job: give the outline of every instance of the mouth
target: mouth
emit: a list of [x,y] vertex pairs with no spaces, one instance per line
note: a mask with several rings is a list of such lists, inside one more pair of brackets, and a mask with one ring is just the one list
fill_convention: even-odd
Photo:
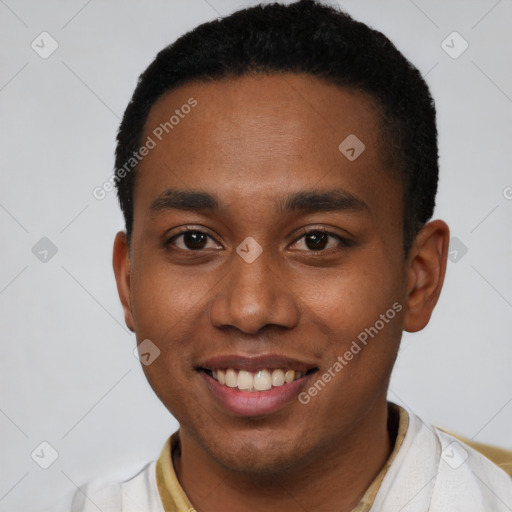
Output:
[[240,391],[257,392],[269,391],[273,388],[284,386],[300,379],[305,376],[314,372],[317,368],[312,368],[306,371],[282,368],[276,369],[266,368],[260,369],[254,372],[235,368],[225,368],[213,369],[199,368],[220,384],[229,388]]
[[203,363],[195,369],[203,378],[206,383],[207,387],[223,408],[232,414],[244,416],[259,416],[272,413],[280,409],[294,400],[306,384],[307,377],[318,371],[318,366],[280,356],[252,356],[248,357],[232,356],[224,356],[211,359]]

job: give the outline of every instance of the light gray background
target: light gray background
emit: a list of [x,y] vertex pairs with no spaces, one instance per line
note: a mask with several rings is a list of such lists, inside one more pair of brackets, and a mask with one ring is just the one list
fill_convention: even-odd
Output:
[[[0,510],[17,512],[37,509],[86,481],[121,467],[133,472],[158,455],[166,438],[178,425],[152,393],[133,354],[136,338],[126,330],[111,268],[111,250],[114,233],[124,226],[114,192],[99,202],[91,193],[112,174],[116,129],[139,75],[160,49],[197,24],[256,2],[221,0],[154,1],[116,0],[30,1],[0,0],[0,148],[2,159],[0,202],[1,241],[0,296],[2,338],[0,384]],[[443,295],[428,327],[422,333],[406,335],[391,384],[390,399],[407,406],[426,420],[475,439],[512,448],[512,199],[512,123],[512,0],[449,1],[441,0],[347,0],[340,3],[350,14],[384,32],[427,78],[438,108],[441,175],[436,217],[444,218],[468,250],[456,263],[450,262]],[[49,32],[60,46],[48,59],[42,59],[30,46],[43,30]],[[60,454],[54,464],[44,471],[30,455],[45,440]],[[454,60],[440,45],[455,30],[470,44],[468,50]],[[44,264],[31,251],[40,238],[49,237],[59,251]],[[461,40],[447,43],[460,50]]]

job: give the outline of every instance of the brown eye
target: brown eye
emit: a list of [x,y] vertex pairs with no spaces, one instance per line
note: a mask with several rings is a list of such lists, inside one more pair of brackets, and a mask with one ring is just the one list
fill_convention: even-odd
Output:
[[319,250],[324,249],[328,242],[329,237],[326,233],[318,232],[312,232],[305,235],[305,239],[308,249],[313,250]]
[[[213,243],[213,239],[209,235],[203,232],[199,231],[188,231],[175,235],[168,240],[167,245],[172,245],[180,249],[190,251],[198,251],[207,248],[208,243],[211,239]],[[213,244],[215,249],[218,245]]]
[[334,249],[350,245],[350,241],[332,233],[322,230],[311,230],[299,238],[294,244],[295,246],[302,245],[306,247],[298,247],[300,250],[318,252],[330,249]]
[[183,234],[183,239],[184,245],[188,248],[192,250],[201,249],[206,245],[207,241],[207,237],[204,233],[196,232],[190,232]]

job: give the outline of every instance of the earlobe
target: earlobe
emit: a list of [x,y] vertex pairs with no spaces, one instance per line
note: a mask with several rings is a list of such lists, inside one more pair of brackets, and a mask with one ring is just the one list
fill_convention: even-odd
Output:
[[409,332],[416,332],[422,329],[428,324],[433,310],[438,300],[445,277],[449,242],[449,229],[445,222],[436,220],[428,223],[420,230],[411,249],[408,261],[408,275],[406,295],[406,311],[404,321],[404,329]]
[[124,311],[125,321],[128,328],[134,333],[134,321],[131,303],[131,283],[130,260],[128,239],[125,232],[118,232],[115,238],[113,252],[113,267],[116,280],[119,297]]

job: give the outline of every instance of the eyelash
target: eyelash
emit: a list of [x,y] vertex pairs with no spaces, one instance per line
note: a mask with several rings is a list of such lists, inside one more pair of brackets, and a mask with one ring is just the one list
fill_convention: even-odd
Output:
[[[346,238],[344,238],[323,228],[316,228],[305,232],[292,243],[295,244],[307,236],[313,234],[321,234],[328,235],[329,237],[337,239],[339,243],[342,247],[348,247],[352,245],[352,241]],[[187,229],[174,235],[165,241],[165,246],[167,247],[174,244],[173,243],[178,238],[191,233],[205,235],[214,241],[213,237],[206,232],[199,229]],[[331,252],[334,248],[326,248],[328,249],[310,250],[305,251],[313,254]],[[196,249],[198,250],[177,248],[177,250],[193,253],[200,253],[205,249]]]

